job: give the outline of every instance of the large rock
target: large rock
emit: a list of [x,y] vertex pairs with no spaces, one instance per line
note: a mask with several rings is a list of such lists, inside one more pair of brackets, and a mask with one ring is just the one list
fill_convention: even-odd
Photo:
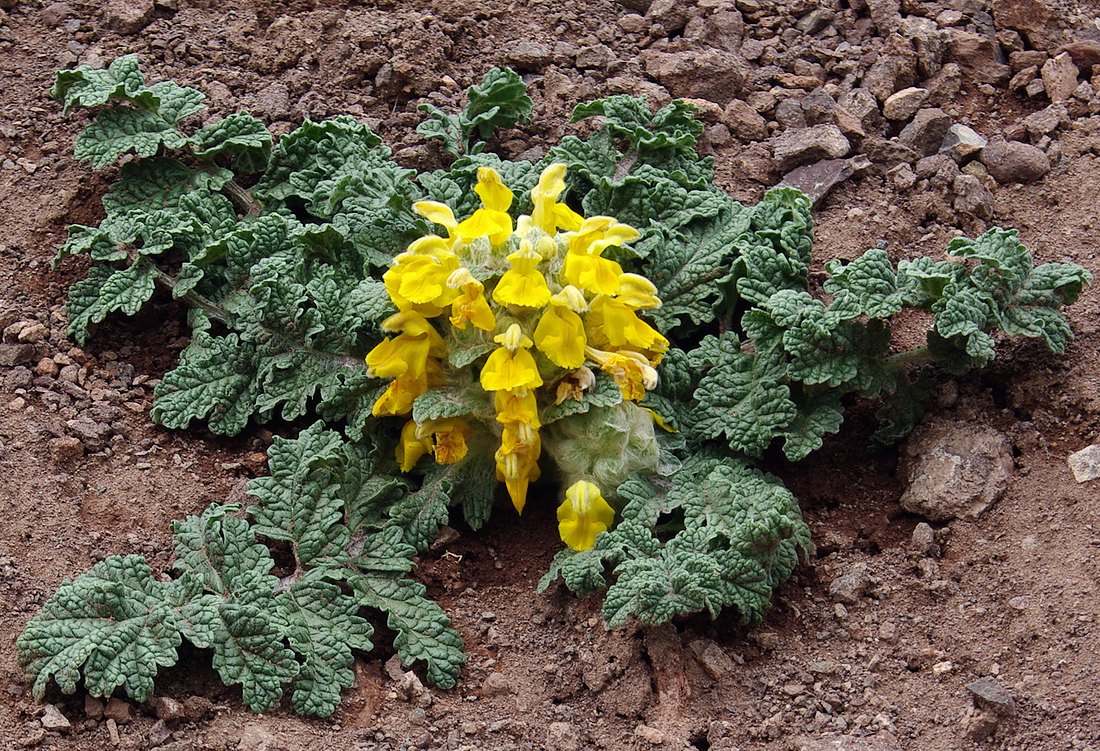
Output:
[[1046,50],[1058,43],[1059,35],[1055,28],[1055,17],[1049,5],[1043,0],[992,0],[992,12],[995,24],[998,29],[1012,29],[1024,35],[1036,50]]
[[899,142],[926,156],[937,153],[942,145],[945,137],[952,124],[952,118],[939,108],[927,108],[919,110],[914,118],[901,132],[898,137]]
[[109,27],[125,35],[135,34],[147,26],[153,19],[155,8],[153,0],[111,0],[105,7],[105,19]]
[[1046,153],[1034,146],[1018,142],[1006,142],[999,139],[993,141],[982,150],[980,158],[991,176],[1000,184],[1033,182],[1045,176],[1050,169],[1050,163]]
[[903,470],[908,486],[901,499],[901,506],[908,511],[919,514],[934,521],[944,521],[962,517],[976,517],[998,501],[1006,489],[1014,467],[1011,443],[1007,436],[992,428],[968,423],[944,421],[924,425],[916,430],[906,444],[903,456]]
[[780,170],[785,172],[801,165],[825,159],[835,159],[846,156],[850,148],[850,143],[837,126],[824,124],[811,127],[787,130],[775,139],[773,155]]
[[1000,85],[1008,81],[1011,75],[1011,69],[1005,60],[1003,52],[995,39],[986,35],[960,30],[952,30],[950,45],[950,56],[961,65],[963,73],[976,82]]
[[764,118],[752,107],[741,99],[733,99],[725,107],[721,121],[728,127],[732,134],[745,141],[756,141],[765,139],[768,134],[767,124]]
[[929,92],[926,88],[908,87],[890,95],[885,101],[883,107],[883,113],[888,120],[903,121],[907,120],[915,114],[928,98]]
[[1055,103],[1063,102],[1071,98],[1078,84],[1077,78],[1079,70],[1068,53],[1064,52],[1043,63],[1040,73],[1046,92],[1050,100]]
[[649,76],[664,86],[674,97],[707,99],[721,105],[725,105],[742,91],[749,72],[747,64],[740,56],[727,52],[716,50],[669,52],[654,50],[648,50],[642,53],[641,59]]
[[985,188],[980,179],[970,174],[959,174],[953,180],[952,189],[954,194],[953,207],[961,214],[975,217],[987,221],[993,219],[993,197]]

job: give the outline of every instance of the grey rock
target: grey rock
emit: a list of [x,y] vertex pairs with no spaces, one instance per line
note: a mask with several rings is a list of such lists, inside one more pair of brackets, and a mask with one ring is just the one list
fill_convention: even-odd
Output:
[[798,166],[823,159],[835,159],[845,156],[850,149],[850,143],[836,125],[817,125],[812,127],[785,131],[776,138],[773,147],[773,155],[780,170],[786,172]]
[[918,179],[908,163],[902,163],[896,165],[888,170],[887,174],[892,181],[896,189],[902,192],[912,189]]
[[652,0],[646,12],[646,17],[653,23],[659,23],[667,33],[673,33],[681,31],[692,17],[693,8],[689,4],[676,0]]
[[904,447],[902,467],[908,486],[900,501],[902,508],[936,522],[962,517],[975,518],[998,501],[1006,489],[1014,467],[1011,444],[1006,436],[993,428],[961,422],[943,421],[921,425],[911,436]]
[[548,751],[579,751],[587,746],[586,732],[572,723],[562,722],[553,722],[548,725],[544,748]]
[[59,464],[65,464],[77,461],[83,457],[85,449],[84,444],[80,439],[70,436],[65,436],[51,439],[48,443],[48,447],[51,455],[54,461]]
[[865,154],[875,163],[887,165],[891,167],[901,163],[911,163],[923,156],[912,148],[894,139],[887,140],[875,138],[868,138],[861,143],[861,147]]
[[952,118],[939,108],[926,108],[917,112],[915,117],[901,132],[898,137],[899,142],[923,155],[930,155],[938,152],[949,129],[952,124]]
[[159,746],[169,739],[172,732],[163,719],[158,719],[152,726],[147,733],[146,740],[149,747],[154,747]]
[[1012,696],[992,677],[987,676],[977,679],[966,686],[972,695],[977,706],[982,709],[988,710],[1002,717],[1010,717],[1015,715],[1016,711],[1015,702]]
[[253,107],[255,113],[269,120],[284,120],[290,118],[290,95],[288,87],[280,82],[274,82],[263,89],[256,97]]
[[980,179],[972,175],[966,174],[959,174],[954,178],[953,189],[955,197],[953,203],[955,210],[961,214],[988,221],[993,218],[993,198]]
[[9,368],[31,363],[35,361],[37,355],[38,349],[35,345],[26,343],[20,344],[0,344],[0,367],[5,367]]
[[881,55],[862,78],[862,87],[874,95],[877,101],[883,101],[898,89],[902,71],[898,61],[889,55]]
[[585,69],[591,69],[606,70],[615,62],[615,58],[610,48],[602,44],[579,48],[576,57],[576,64],[578,68]]
[[106,704],[103,714],[105,718],[113,720],[120,725],[128,724],[132,719],[132,709],[129,703],[118,698],[111,698]]
[[482,686],[483,693],[488,696],[497,696],[506,695],[514,692],[514,688],[509,680],[504,674],[497,672],[492,672],[486,678]]
[[1036,78],[1032,80],[1025,86],[1024,91],[1029,98],[1034,98],[1046,92],[1045,85],[1041,78]]
[[953,124],[948,130],[938,151],[952,156],[955,160],[960,162],[977,153],[987,146],[988,140],[970,127],[960,124]]
[[1008,81],[1012,71],[1003,58],[1003,54],[996,40],[989,36],[972,32],[953,29],[950,36],[949,51],[951,58],[959,63],[964,73],[976,82],[1000,85]]
[[509,64],[522,71],[538,71],[554,63],[554,57],[550,48],[541,42],[529,40],[522,40],[506,47],[506,59]]
[[924,522],[920,522],[915,526],[910,539],[910,546],[918,555],[931,555],[938,551],[938,547],[935,540],[935,531],[930,525]]
[[87,718],[97,720],[103,718],[104,704],[102,699],[85,693],[84,702],[84,711]]
[[736,674],[736,666],[734,662],[717,643],[708,639],[702,639],[691,642],[689,646],[696,659],[710,677],[717,681],[728,680],[730,676]]
[[930,90],[930,101],[946,102],[954,100],[960,92],[962,84],[962,70],[959,64],[953,62],[945,64],[932,78],[924,82],[924,86]]
[[959,173],[959,167],[947,154],[936,154],[924,157],[917,161],[915,168],[917,179],[927,179],[933,187],[942,189],[947,188]]
[[737,54],[742,51],[744,40],[744,23],[741,13],[733,9],[724,9],[705,17],[697,16],[691,17],[684,30],[684,38],[697,41],[706,46],[727,52]]
[[47,339],[49,335],[49,328],[40,322],[29,322],[18,332],[18,341],[22,343],[36,343],[41,342]]
[[66,20],[74,15],[74,10],[69,3],[61,2],[55,2],[48,5],[40,11],[40,18],[45,25],[53,27],[59,26]]
[[105,19],[108,26],[122,34],[126,35],[135,34],[145,28],[151,21],[155,12],[154,0],[109,0],[105,10]]
[[1094,444],[1072,454],[1068,457],[1067,462],[1077,483],[1088,482],[1100,478],[1100,444]]
[[181,719],[185,716],[185,710],[183,704],[176,700],[168,697],[156,697],[153,701],[153,707],[157,717],[162,720],[173,721]]
[[898,29],[901,20],[900,9],[901,5],[900,0],[865,0],[873,23],[880,36],[886,37]]
[[752,107],[740,99],[733,99],[726,106],[723,112],[722,121],[733,135],[745,141],[756,141],[765,139],[768,134],[767,124],[763,117]]
[[811,35],[816,34],[829,26],[834,20],[836,16],[835,12],[827,8],[818,8],[811,11],[799,19],[794,27],[804,34]]
[[890,95],[883,104],[883,113],[888,120],[903,121],[907,120],[915,114],[929,97],[929,92],[926,88],[908,87]]
[[774,118],[781,128],[785,130],[800,128],[804,128],[808,125],[805,115],[800,103],[797,99],[788,96],[780,101],[776,106],[774,114]]
[[1017,142],[1007,142],[998,139],[990,142],[988,146],[982,150],[980,157],[992,177],[1000,184],[1017,183],[1030,183],[1042,178],[1050,169],[1049,159],[1042,151],[1034,146]]
[[46,704],[43,708],[43,714],[40,720],[43,727],[47,730],[62,732],[67,732],[71,727],[71,723],[60,711],[57,706],[50,704]]
[[1079,70],[1068,53],[1064,52],[1043,64],[1040,73],[1046,92],[1050,100],[1055,103],[1070,99],[1078,85]]
[[664,86],[675,96],[707,99],[721,105],[725,105],[742,91],[749,74],[747,63],[739,56],[732,53],[716,50],[670,52],[647,50],[640,56],[648,75]]
[[248,723],[241,729],[237,746],[238,751],[287,751],[287,745],[277,736],[273,734],[257,723]]
[[805,120],[808,125],[828,124],[835,122],[835,113],[838,105],[832,97],[820,87],[811,91],[799,100],[799,105],[804,115]]
[[830,159],[799,167],[786,174],[779,185],[795,187],[810,197],[814,206],[818,206],[833,188],[857,173],[870,167],[871,162],[864,154],[846,159]]
[[873,129],[877,121],[881,121],[881,115],[876,97],[866,88],[855,88],[841,96],[839,107],[858,120],[864,128]]
[[1025,117],[1023,123],[1032,141],[1036,142],[1044,136],[1050,135],[1061,125],[1069,121],[1068,113],[1066,107],[1061,104],[1054,104]]
[[829,588],[830,597],[835,600],[848,605],[859,603],[861,597],[868,589],[871,583],[867,573],[867,564],[860,563],[854,565],[850,570],[833,580]]

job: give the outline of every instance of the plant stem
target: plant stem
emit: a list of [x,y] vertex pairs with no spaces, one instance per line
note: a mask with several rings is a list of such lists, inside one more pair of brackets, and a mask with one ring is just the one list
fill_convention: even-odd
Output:
[[225,184],[224,189],[230,196],[245,212],[246,216],[258,216],[262,207],[260,203],[253,197],[249,191],[234,180],[231,180]]
[[913,365],[923,364],[932,360],[933,358],[927,346],[923,346],[910,350],[900,352],[886,358],[886,365],[888,369],[895,370],[903,369]]

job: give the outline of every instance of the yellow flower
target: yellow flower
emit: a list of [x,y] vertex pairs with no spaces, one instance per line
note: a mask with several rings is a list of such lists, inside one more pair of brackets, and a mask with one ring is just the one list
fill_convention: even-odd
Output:
[[593,300],[586,321],[590,339],[598,346],[610,346],[616,348],[629,347],[636,350],[652,351],[658,355],[658,361],[668,349],[669,343],[667,339],[639,317],[630,307],[618,299],[600,295]]
[[623,398],[630,401],[638,401],[644,398],[646,391],[655,388],[657,384],[657,373],[644,355],[632,351],[608,352],[588,347],[585,352],[591,360],[599,365],[603,371],[609,375],[619,388]]
[[609,217],[598,216],[585,219],[582,225],[571,236],[562,272],[569,283],[581,289],[595,294],[614,295],[618,293],[623,270],[617,262],[600,257],[605,248],[635,239],[639,236],[636,230]]
[[522,513],[526,500],[527,489],[530,482],[538,479],[541,473],[537,461],[541,453],[541,441],[537,432],[529,426],[512,426],[506,425],[503,430],[501,445],[495,455],[497,479],[504,481],[514,506],[518,513]]
[[460,290],[459,294],[452,303],[451,324],[461,329],[465,329],[467,322],[473,323],[476,328],[490,332],[496,328],[495,317],[485,297],[483,284],[475,278],[467,268],[461,267],[448,276],[447,284],[450,288]]
[[555,394],[555,404],[560,404],[568,399],[579,400],[596,385],[595,376],[590,368],[586,366],[581,366],[558,382]]
[[528,350],[533,344],[532,340],[523,334],[518,324],[512,324],[506,332],[495,337],[494,341],[503,345],[492,352],[481,371],[480,382],[484,391],[512,390],[534,388],[542,385],[543,381],[539,373],[534,358]]
[[408,414],[411,410],[415,399],[426,392],[428,387],[428,378],[405,375],[401,375],[393,380],[382,395],[374,402],[372,409],[372,415],[378,417]]
[[505,272],[497,284],[493,292],[493,298],[498,304],[528,307],[543,307],[550,301],[551,293],[545,277],[536,268],[543,258],[527,246],[507,256],[512,268]]
[[537,186],[532,189],[531,196],[534,206],[531,217],[534,225],[549,235],[554,236],[558,228],[569,230],[577,230],[582,224],[583,218],[563,203],[558,203],[557,199],[565,189],[564,177],[566,172],[566,164],[555,163],[546,167],[541,174]]
[[458,266],[457,256],[448,249],[444,240],[435,236],[428,236],[415,241],[407,251],[395,257],[394,264],[383,274],[383,280],[390,297],[399,310],[416,310],[430,317],[436,315],[457,296],[457,292],[446,285],[447,278]]
[[634,310],[656,309],[661,306],[661,301],[657,295],[657,288],[650,280],[641,275],[630,273],[625,273],[620,276],[620,289],[616,299],[621,303]]
[[434,445],[435,460],[439,464],[451,464],[462,460],[468,453],[467,439],[470,429],[466,422],[458,418],[449,418],[429,421],[418,428],[417,435],[429,441],[429,445]]
[[473,215],[457,225],[455,232],[458,238],[467,241],[483,237],[489,237],[490,243],[495,246],[504,242],[512,232],[512,221],[508,211],[513,199],[513,193],[503,183],[499,173],[489,167],[480,167],[478,171],[478,181],[474,189],[482,200],[483,208],[476,210]]
[[380,378],[395,378],[409,373],[413,377],[420,377],[424,372],[431,345],[426,335],[413,336],[402,335],[392,339],[387,337],[369,352],[365,358],[369,376]]
[[578,551],[588,550],[594,546],[597,536],[608,529],[614,520],[614,510],[607,502],[596,485],[587,481],[579,481],[567,488],[565,500],[557,509],[560,538],[572,549]]
[[540,351],[557,366],[568,369],[579,368],[585,361],[585,348],[587,343],[583,321],[579,315],[563,305],[552,304],[541,317],[533,335],[535,344]]
[[433,201],[420,201],[413,204],[413,209],[416,213],[434,223],[442,226],[447,229],[449,238],[453,241],[458,223],[450,207],[442,203]]
[[497,415],[496,420],[502,424],[517,423],[525,423],[535,428],[540,427],[536,398],[534,392],[530,390],[502,390],[496,392],[494,396],[494,404]]
[[415,466],[420,458],[432,450],[432,443],[430,437],[420,437],[418,433],[418,424],[410,419],[402,428],[401,435],[396,450],[396,459],[402,472],[410,472]]

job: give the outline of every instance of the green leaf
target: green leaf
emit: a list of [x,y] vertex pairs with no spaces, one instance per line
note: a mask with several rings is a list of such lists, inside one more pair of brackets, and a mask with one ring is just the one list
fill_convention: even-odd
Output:
[[507,68],[493,68],[488,71],[480,83],[466,90],[467,104],[457,115],[451,115],[430,104],[423,104],[418,108],[429,117],[417,126],[417,132],[427,138],[436,138],[443,141],[445,149],[456,156],[468,152],[476,153],[481,150],[475,144],[475,137],[483,141],[491,137],[495,129],[513,127],[517,122],[529,120],[532,108],[532,101],[526,92],[526,87],[519,75]]
[[126,269],[117,271],[109,266],[101,265],[93,266],[85,279],[74,284],[70,289],[66,308],[69,321],[68,333],[79,344],[84,345],[89,335],[89,327],[104,320],[109,313],[116,312],[133,315],[151,298],[155,290],[156,269],[146,259],[140,259]]
[[234,334],[218,338],[200,331],[194,338],[191,345],[184,351],[176,368],[168,372],[154,391],[155,399],[151,412],[152,419],[165,427],[183,429],[196,419],[206,420],[210,430],[217,434],[234,435],[242,430],[255,409],[258,388],[255,377],[257,367],[255,349]]
[[368,651],[373,649],[371,624],[357,615],[360,605],[356,600],[343,594],[339,586],[325,581],[298,581],[277,595],[275,602],[287,624],[285,630],[290,646],[304,659],[294,684],[293,703],[298,714],[326,717],[334,712],[339,703],[341,689],[351,687],[355,682],[353,649]]
[[226,685],[241,684],[243,702],[253,711],[265,712],[276,708],[283,694],[283,685],[298,676],[299,666],[292,651],[284,646],[283,635],[286,625],[285,620],[260,606],[224,600],[214,595],[204,595],[184,605],[182,612],[187,624],[184,634],[198,647],[213,650],[213,666]]
[[645,99],[626,95],[615,95],[579,105],[573,111],[572,118],[574,122],[593,116],[601,116],[605,119],[603,125],[614,137],[626,139],[633,148],[643,153],[670,149],[694,152],[697,140],[703,130],[703,124],[694,118],[699,109],[677,98],[655,113],[651,113]]
[[128,101],[140,106],[153,107],[157,106],[157,95],[147,87],[140,69],[138,55],[132,54],[115,59],[105,70],[84,66],[58,72],[50,95],[63,103],[66,115],[73,107],[95,107],[105,104],[113,99]]
[[446,689],[454,686],[461,667],[466,662],[461,638],[451,626],[449,620],[438,605],[424,596],[425,588],[421,583],[385,575],[374,575],[366,573],[348,576],[348,583],[362,605],[384,611],[387,615],[387,626],[397,632],[394,645],[403,664],[410,665],[416,661],[426,664],[428,681],[435,686]]
[[93,696],[108,697],[117,687],[122,687],[131,699],[145,702],[153,692],[153,679],[159,668],[174,665],[178,658],[176,649],[181,643],[180,626],[171,604],[171,594],[176,585],[157,581],[143,558],[136,556],[112,556],[101,561],[76,580],[62,584],[17,640],[19,659],[32,683],[35,698],[41,701],[52,678],[66,694],[75,693],[77,682],[83,678],[86,690]]
[[191,146],[196,156],[207,160],[220,155],[228,155],[237,171],[248,173],[262,172],[266,167],[271,154],[272,136],[262,121],[245,112],[240,112],[230,115],[197,131],[189,140]]
[[316,565],[321,560],[339,562],[345,558],[349,532],[343,523],[343,505],[339,494],[343,457],[343,442],[338,433],[325,429],[323,423],[316,422],[292,440],[276,438],[268,452],[270,476],[255,479],[249,482],[248,493],[261,501],[248,509],[255,523],[254,533],[276,540],[285,540],[292,543],[297,561],[304,566]]
[[425,551],[436,538],[440,526],[446,523],[449,517],[448,509],[452,502],[451,495],[454,489],[452,466],[442,465],[434,465],[428,471],[420,488],[414,492],[409,493],[392,505],[389,510],[390,524],[403,530],[404,540],[419,551]]
[[875,249],[867,251],[859,258],[847,265],[838,259],[826,263],[826,270],[832,277],[825,282],[825,292],[836,297],[829,307],[829,315],[846,320],[863,316],[874,318],[888,318],[900,312],[904,304],[903,295],[898,289],[895,272],[885,251]]
[[279,581],[270,574],[274,562],[267,547],[257,543],[255,533],[246,520],[229,515],[238,509],[234,506],[222,506],[213,504],[197,516],[189,516],[183,521],[172,522],[176,560],[173,568],[183,573],[192,572],[201,580],[206,590],[221,597],[252,601],[258,592],[271,592]]
[[480,388],[466,387],[454,390],[431,389],[416,399],[413,405],[412,419],[419,424],[434,420],[489,413],[491,404],[488,394]]
[[59,248],[52,262],[52,267],[56,269],[64,259],[71,256],[87,254],[91,256],[93,260],[104,262],[124,261],[127,257],[126,251],[118,247],[107,232],[97,228],[75,224],[69,226],[65,243]]
[[785,439],[783,451],[789,461],[799,461],[823,446],[824,435],[838,432],[843,422],[843,407],[838,393],[826,393],[810,399],[806,404],[798,405],[798,413],[782,432]]
[[133,212],[147,212],[178,207],[181,199],[194,191],[218,191],[232,178],[232,173],[221,168],[211,171],[194,169],[175,159],[168,157],[154,157],[149,159],[135,160],[122,165],[119,180],[111,186],[103,198],[103,205],[108,215],[114,219],[120,218]]

